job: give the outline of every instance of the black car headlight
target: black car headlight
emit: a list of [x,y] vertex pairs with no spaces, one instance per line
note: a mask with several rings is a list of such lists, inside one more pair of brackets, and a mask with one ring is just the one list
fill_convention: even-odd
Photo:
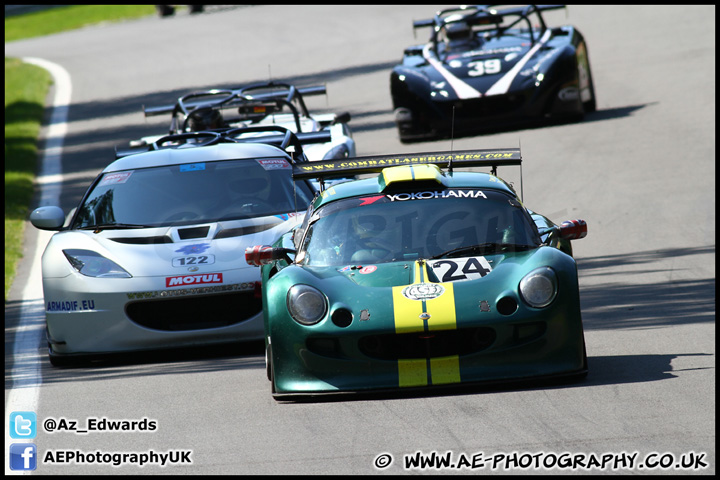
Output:
[[86,276],[92,277],[113,278],[132,278],[130,274],[116,263],[93,251],[80,249],[68,249],[63,251],[70,264],[80,273]]
[[550,267],[542,267],[533,270],[524,277],[520,282],[519,287],[520,293],[524,301],[532,307],[541,308],[548,306],[553,301],[557,294],[557,278],[555,273]]
[[293,319],[303,325],[312,325],[319,322],[325,315],[327,311],[327,301],[324,295],[320,291],[313,287],[301,284],[297,284],[290,288],[287,295],[287,307]]

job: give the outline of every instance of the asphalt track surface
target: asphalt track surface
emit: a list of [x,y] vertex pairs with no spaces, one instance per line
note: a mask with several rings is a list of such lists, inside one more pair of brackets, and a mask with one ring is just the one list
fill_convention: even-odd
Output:
[[[92,367],[57,369],[50,367],[40,340],[41,318],[17,329],[21,313],[38,301],[39,281],[30,264],[37,243],[47,239],[28,227],[25,258],[5,309],[6,446],[18,440],[8,438],[8,409],[36,411],[40,431],[34,441],[41,457],[64,451],[98,453],[191,451],[192,464],[147,466],[40,462],[35,474],[243,474],[561,473],[715,474],[715,6],[577,6],[547,16],[551,24],[575,24],[587,38],[599,109],[580,123],[409,145],[399,143],[390,112],[389,72],[407,45],[424,42],[426,33],[413,37],[411,21],[431,16],[436,6],[256,6],[252,7],[211,7],[201,15],[178,14],[172,18],[153,17],[5,44],[5,56],[43,58],[67,70],[73,87],[62,154],[61,205],[67,210],[75,205],[91,180],[113,157],[113,148],[137,137],[162,131],[166,119],[145,121],[140,107],[170,102],[186,91],[276,79],[302,85],[327,84],[328,97],[308,103],[318,111],[350,111],[359,155],[522,146],[524,203],[556,221],[580,217],[589,223],[589,236],[573,244],[579,268],[582,307],[590,371],[585,381],[563,385],[521,385],[405,396],[294,403],[274,402],[265,375],[262,346],[243,346],[232,350],[143,357]],[[158,429],[148,432],[46,433],[41,426],[47,418],[87,423],[89,418],[156,420]],[[456,468],[409,468],[406,460],[416,455],[448,455]],[[561,467],[561,458],[575,458],[577,469]],[[604,463],[605,469],[591,468],[593,455]],[[677,469],[681,462],[707,467]],[[543,462],[554,470],[532,469]]]

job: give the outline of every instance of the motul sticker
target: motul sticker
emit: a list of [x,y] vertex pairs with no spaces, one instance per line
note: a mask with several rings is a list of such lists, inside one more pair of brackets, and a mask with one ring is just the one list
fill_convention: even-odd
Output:
[[211,273],[209,274],[185,275],[180,276],[166,277],[166,287],[171,287],[193,285],[211,284],[223,282],[223,273]]
[[275,159],[257,159],[257,161],[265,170],[288,169],[292,166],[285,160],[281,158]]
[[132,171],[126,171],[128,172],[123,172],[109,173],[104,176],[98,185],[98,186],[102,186],[118,184],[122,184],[126,182],[132,174]]
[[442,295],[445,291],[445,289],[442,285],[433,283],[420,283],[407,286],[402,291],[402,295],[411,300],[428,300],[436,298]]

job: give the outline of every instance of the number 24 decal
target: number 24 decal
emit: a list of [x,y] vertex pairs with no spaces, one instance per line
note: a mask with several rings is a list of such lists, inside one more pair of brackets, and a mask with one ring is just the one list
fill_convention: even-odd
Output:
[[432,265],[433,270],[441,282],[447,282],[467,280],[471,280],[483,277],[489,273],[492,269],[487,260],[483,257],[472,257],[452,260],[442,260],[434,262]]
[[473,77],[478,76],[494,74],[500,73],[501,69],[501,61],[498,59],[488,59],[490,60],[468,62],[468,66],[469,70],[468,75]]

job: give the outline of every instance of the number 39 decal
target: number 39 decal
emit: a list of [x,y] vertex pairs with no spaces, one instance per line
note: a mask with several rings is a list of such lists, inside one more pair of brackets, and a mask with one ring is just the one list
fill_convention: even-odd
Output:
[[500,59],[488,59],[490,60],[468,62],[468,66],[469,70],[468,75],[472,77],[477,76],[488,75],[500,73],[501,69],[501,63]]
[[448,282],[478,279],[488,274],[492,269],[487,260],[483,257],[468,257],[470,258],[447,259],[440,260],[430,263],[433,271],[441,282]]

